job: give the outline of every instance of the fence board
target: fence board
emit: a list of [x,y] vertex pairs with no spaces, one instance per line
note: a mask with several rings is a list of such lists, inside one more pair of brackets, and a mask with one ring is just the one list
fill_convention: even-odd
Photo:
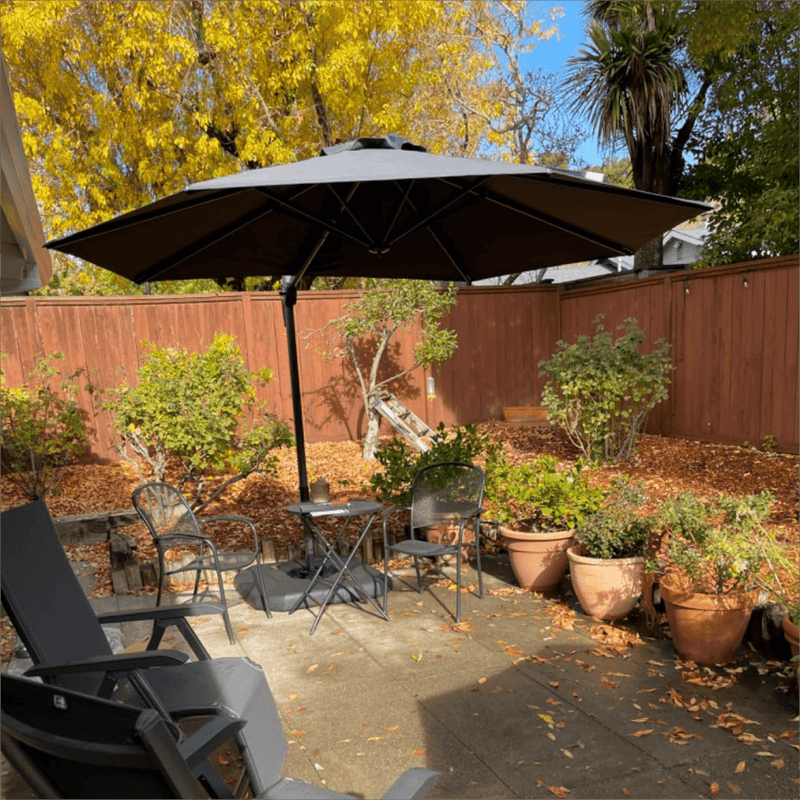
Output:
[[[761,443],[766,435],[775,436],[780,450],[798,452],[798,339],[798,256],[793,256],[638,280],[591,286],[468,287],[459,291],[458,304],[443,321],[459,334],[455,356],[439,368],[414,373],[393,387],[397,396],[431,426],[501,419],[503,406],[539,404],[543,385],[537,364],[551,355],[557,341],[595,332],[592,320],[602,311],[609,331],[633,315],[646,333],[645,350],[661,337],[672,343],[673,374],[669,400],[650,414],[649,432],[729,443]],[[291,421],[292,407],[281,299],[274,293],[221,293],[212,295],[104,298],[3,298],[0,309],[5,359],[1,365],[9,387],[22,384],[40,352],[65,351],[65,370],[83,368],[97,385],[117,385],[122,369],[132,381],[143,354],[142,340],[194,351],[209,344],[216,331],[235,335],[250,370],[269,366],[275,377],[263,394],[279,417]],[[325,361],[317,350],[331,345],[329,333],[317,333],[299,341],[299,359],[308,441],[358,439],[365,433],[365,420],[360,391],[346,360]],[[353,292],[300,292],[296,312],[298,334],[321,329],[357,294]],[[96,457],[115,458],[110,417],[86,394],[80,403],[97,428]],[[397,336],[394,353],[398,363],[408,367],[416,338],[414,330]],[[436,382],[436,399],[427,400],[425,379],[431,374]]]

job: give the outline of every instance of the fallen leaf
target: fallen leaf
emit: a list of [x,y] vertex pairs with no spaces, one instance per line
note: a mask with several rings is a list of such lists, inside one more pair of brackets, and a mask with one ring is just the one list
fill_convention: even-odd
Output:
[[552,717],[550,715],[542,713],[539,713],[538,716],[550,726],[554,725],[554,721]]
[[727,784],[734,793],[739,794],[740,794],[742,790],[741,787],[736,784],[729,781],[728,780]]
[[632,737],[639,738],[643,736],[648,735],[653,733],[653,729],[642,729],[644,730],[639,730],[631,734]]
[[427,750],[425,749],[414,749],[413,751],[412,749],[412,754],[416,756],[423,756],[427,754]]
[[217,755],[217,760],[220,765],[227,766],[230,764],[230,761],[226,759],[221,755]]
[[734,770],[734,774],[740,774],[745,771],[746,766],[746,762],[745,761],[741,761],[739,762],[738,762]]
[[720,785],[716,782],[712,782],[709,786],[709,791],[710,795],[714,796],[720,793]]
[[778,769],[783,769],[785,765],[785,761],[781,758],[779,758],[774,761],[771,762],[771,766]]
[[571,759],[574,759],[574,756],[569,750],[562,748],[561,751],[565,756]]
[[318,669],[319,664],[316,664],[312,665],[306,670],[307,674],[313,673],[314,671]]
[[547,788],[549,792],[556,796],[560,798],[565,798],[567,794],[571,791],[565,787],[561,786],[548,786]]

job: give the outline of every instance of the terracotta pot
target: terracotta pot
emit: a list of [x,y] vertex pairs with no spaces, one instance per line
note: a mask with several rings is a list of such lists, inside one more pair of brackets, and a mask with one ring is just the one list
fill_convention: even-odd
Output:
[[545,532],[540,533],[517,531],[502,525],[500,529],[503,539],[503,543],[508,551],[513,572],[520,586],[537,591],[549,591],[557,586],[567,567],[567,549],[574,543],[574,530]]
[[799,652],[799,626],[794,624],[791,620],[790,614],[786,613],[783,618],[782,624],[785,637],[790,646],[792,656],[798,656]]
[[572,584],[582,608],[587,615],[606,621],[615,621],[621,619],[631,612],[636,605],[642,592],[642,579],[645,562],[645,557],[635,557],[611,559],[596,558],[585,555],[583,547],[570,547],[567,552],[570,565],[570,575]]
[[674,646],[681,658],[701,664],[726,664],[732,660],[744,636],[752,611],[759,599],[760,590],[719,595],[697,593],[687,589],[675,575],[665,575],[660,584]]
[[534,423],[537,425],[543,425],[547,423],[547,407],[524,406],[522,407],[504,407],[503,411],[505,422],[528,423]]
[[[458,541],[459,529],[459,525],[444,523],[442,524],[426,526],[423,528],[427,541],[431,542],[442,543],[448,545],[454,544]],[[474,542],[474,532],[470,526],[466,526],[464,532],[463,542]],[[444,564],[452,564],[455,560],[456,554],[452,553],[438,556]],[[465,564],[469,562],[469,552],[470,548],[462,547],[461,554],[460,563]]]

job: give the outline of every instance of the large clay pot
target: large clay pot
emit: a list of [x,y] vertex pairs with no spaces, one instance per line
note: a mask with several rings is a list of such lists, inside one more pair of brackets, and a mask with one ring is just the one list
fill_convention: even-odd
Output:
[[759,599],[760,590],[719,595],[696,593],[686,588],[675,575],[666,575],[661,582],[661,595],[666,607],[666,612],[675,649],[682,658],[701,664],[726,664],[732,660],[744,636],[752,611]]
[[545,532],[539,533],[517,531],[501,525],[501,533],[503,537],[503,543],[508,551],[513,572],[520,586],[535,591],[549,591],[557,586],[567,567],[567,549],[574,543],[574,530]]
[[791,620],[789,613],[784,615],[782,622],[782,625],[785,637],[790,646],[791,652],[793,656],[798,656],[800,653],[799,636],[799,626],[794,624]]
[[[457,524],[441,523],[443,524],[431,525],[423,527],[427,541],[449,545],[457,544],[460,526]],[[464,530],[463,541],[465,543],[475,541],[474,533],[471,522]],[[453,563],[457,557],[455,553],[440,555],[441,563],[448,564]],[[470,551],[469,547],[462,547],[460,561],[460,563],[464,564],[468,563]]]
[[645,562],[645,557],[635,557],[612,559],[595,558],[585,555],[583,548],[573,546],[568,549],[567,553],[570,565],[570,576],[573,587],[583,610],[587,615],[606,621],[615,621],[621,619],[631,612],[637,603],[642,591],[642,579]]

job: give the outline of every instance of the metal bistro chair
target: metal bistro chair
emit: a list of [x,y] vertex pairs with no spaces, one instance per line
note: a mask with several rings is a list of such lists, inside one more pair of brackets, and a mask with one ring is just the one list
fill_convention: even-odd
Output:
[[[205,570],[215,570],[217,577],[223,618],[230,643],[235,643],[226,600],[222,572],[241,569],[256,561],[256,575],[258,588],[267,618],[271,616],[262,580],[258,537],[254,524],[247,518],[229,515],[219,515],[200,519],[196,517],[187,501],[179,490],[170,484],[155,482],[138,487],[132,494],[133,505],[146,524],[152,535],[157,549],[159,562],[159,581],[156,605],[160,607],[166,576],[183,572],[196,572],[192,602],[196,602],[201,574]],[[226,521],[244,524],[250,528],[253,538],[253,550],[221,552],[209,538],[202,533],[201,526],[215,521]],[[194,544],[198,551],[196,557],[186,564],[166,570],[165,551],[179,544]]]
[[[475,547],[480,599],[484,596],[480,557],[480,518],[485,480],[484,472],[475,465],[459,462],[443,462],[424,467],[416,474],[412,486],[412,499],[410,507],[392,506],[384,514],[383,522],[384,560],[384,608],[387,609],[390,552],[413,556],[418,585],[418,593],[422,594],[422,582],[419,564],[419,558],[455,554],[458,560],[463,547]],[[387,524],[392,515],[399,511],[407,511],[410,515],[409,527],[410,537],[393,544],[389,544]],[[458,535],[452,543],[427,541],[419,529],[434,525],[447,525],[458,526]],[[456,568],[457,597],[456,622],[460,622],[461,610],[461,570]],[[464,530],[471,521],[474,532],[474,542],[464,542]]]

